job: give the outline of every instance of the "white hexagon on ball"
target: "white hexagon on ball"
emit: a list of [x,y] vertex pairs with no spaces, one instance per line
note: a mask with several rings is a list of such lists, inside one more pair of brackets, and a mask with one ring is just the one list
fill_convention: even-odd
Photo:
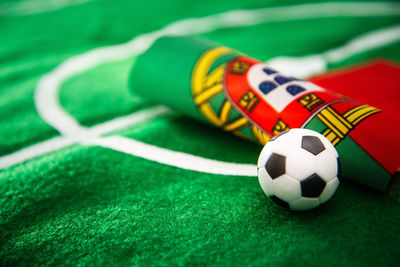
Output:
[[[286,131],[274,137],[271,142],[271,151],[274,152],[282,154],[287,155],[294,152],[301,142],[301,137],[295,138],[292,136],[286,136],[286,134],[290,131]],[[278,143],[273,141],[278,140]]]
[[328,182],[337,177],[338,173],[338,158],[335,158],[332,154],[327,151],[323,151],[318,157],[315,157],[315,161],[316,173],[327,182]]
[[292,177],[300,181],[307,177],[311,175],[316,172],[315,156],[312,155],[300,149],[298,149],[298,150],[291,153],[292,154],[287,155],[286,168],[286,173]]
[[301,196],[301,191],[300,184],[297,180],[293,178],[288,175],[283,175],[278,178],[274,180],[273,181],[273,194],[277,196],[279,198],[287,202],[289,202],[300,198]]
[[325,202],[331,198],[335,192],[339,184],[338,175],[338,153],[332,144],[322,135],[314,131],[303,129],[290,129],[290,130],[274,138],[265,145],[259,157],[258,164],[258,175],[260,184],[267,196],[274,202],[283,207],[294,210],[306,210],[314,208]]

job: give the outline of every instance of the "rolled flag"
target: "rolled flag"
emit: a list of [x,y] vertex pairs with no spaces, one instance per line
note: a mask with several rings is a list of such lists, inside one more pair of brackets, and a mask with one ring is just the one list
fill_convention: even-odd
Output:
[[[232,49],[198,37],[165,37],[158,40],[142,55],[137,59],[131,74],[131,87],[135,93],[157,103],[164,104],[194,118],[221,128],[238,136],[264,144],[276,135],[291,128],[306,128],[319,132],[329,139],[339,152],[342,176],[376,189],[385,191],[394,173],[399,169],[400,165],[398,133],[400,129],[399,117],[371,106],[357,102],[333,91],[324,89],[311,82],[282,74],[260,61]],[[386,132],[388,127],[390,132]]]

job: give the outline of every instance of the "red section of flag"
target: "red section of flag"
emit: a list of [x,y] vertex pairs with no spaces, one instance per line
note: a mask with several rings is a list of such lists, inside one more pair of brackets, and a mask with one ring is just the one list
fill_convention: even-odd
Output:
[[[400,106],[400,65],[386,60],[375,60],[368,63],[349,68],[331,72],[311,78],[310,81],[327,89],[337,92],[357,101],[379,108],[381,112],[375,114],[361,122],[351,130],[350,135],[361,147],[381,164],[381,165],[391,173],[393,173],[400,168]],[[345,114],[349,109],[349,103],[339,103],[331,106],[341,114]]]
[[400,64],[386,59],[376,59],[371,61],[350,67],[337,70],[313,77],[308,80],[324,88],[344,95],[361,103],[371,105],[387,112],[391,112],[395,116],[400,117]]
[[[269,81],[277,87],[271,90],[280,90],[279,96],[269,101],[262,96],[272,93],[268,92],[262,92],[260,88],[251,84],[252,78],[248,74],[254,66],[259,65],[261,62],[249,57],[240,57],[231,61],[226,68],[224,83],[225,94],[232,104],[247,118],[270,135],[273,136],[289,128],[300,128],[310,117],[314,113],[321,107],[333,101],[343,99],[333,92],[325,90],[307,82],[295,80],[291,77],[287,77],[275,72],[264,76],[262,81]],[[305,91],[295,92],[291,95],[287,91],[287,86],[292,85]],[[281,84],[274,80],[278,76],[289,80]]]
[[[231,61],[227,67],[225,77],[225,87],[224,85],[225,94],[233,105],[242,112],[242,114],[268,133],[272,136],[271,130],[276,122],[279,118],[279,114],[269,104],[258,97],[258,93],[253,90],[247,81],[247,73],[249,69],[260,61],[247,57],[241,57]],[[240,104],[245,95],[250,93],[252,93],[252,97],[256,99],[257,102],[252,107],[246,108],[246,106]],[[234,71],[235,62],[245,66],[240,70]]]

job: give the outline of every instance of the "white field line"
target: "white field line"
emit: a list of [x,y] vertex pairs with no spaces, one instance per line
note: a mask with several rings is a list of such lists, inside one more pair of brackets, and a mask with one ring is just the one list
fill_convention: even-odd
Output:
[[66,7],[80,5],[91,0],[24,0],[24,1],[4,3],[0,4],[0,16],[23,16],[48,12],[58,10]]
[[270,59],[266,63],[277,69],[281,72],[300,78],[305,78],[315,74],[321,73],[327,71],[327,64],[332,63],[336,63],[361,53],[389,45],[400,41],[400,24],[396,25],[393,25],[363,34],[352,39],[344,45],[338,47],[319,54],[308,55],[301,57],[285,57],[283,56]]
[[85,130],[80,132],[80,135],[70,136],[64,135],[52,138],[22,149],[0,158],[0,170],[36,157],[58,150],[76,143],[84,143],[91,139],[96,138],[100,135],[126,128],[126,127],[135,125],[160,116],[165,115],[170,113],[169,109],[162,106],[157,106],[152,108],[144,110],[125,116],[117,118],[111,120],[97,125],[90,128],[85,128]]
[[351,40],[345,45],[341,47],[324,52],[322,55],[327,62],[332,63],[336,63],[365,51],[373,50],[374,49],[392,44],[396,42],[400,41],[400,24],[395,25],[369,32]]
[[[358,17],[381,16],[400,16],[400,4],[387,2],[365,3],[349,3],[333,3],[311,4],[250,10],[235,10],[211,16],[181,20],[170,24],[160,30],[140,35],[124,44],[95,49],[81,55],[75,56],[64,62],[51,72],[45,75],[38,84],[35,95],[35,104],[40,116],[63,135],[67,136],[76,142],[95,144],[97,141],[102,146],[122,150],[112,142],[121,143],[121,139],[94,139],[96,135],[105,134],[110,130],[120,127],[125,127],[131,125],[126,121],[133,118],[119,118],[93,127],[93,132],[79,124],[77,120],[64,111],[59,102],[58,91],[61,85],[66,79],[106,62],[115,61],[139,55],[144,52],[159,38],[166,35],[173,35],[177,36],[191,34],[198,34],[229,27],[240,27],[275,21],[283,21],[324,17]],[[66,142],[62,136],[50,142],[49,140],[0,158],[0,168],[7,167],[37,156],[46,153],[59,149]],[[243,172],[236,169],[234,174],[231,170],[231,163],[221,161],[211,160],[212,164],[204,165],[208,168],[204,171],[209,172],[209,165],[214,169],[212,173],[239,175],[244,175],[255,172],[248,169],[253,165],[243,164],[233,164],[239,168],[243,168]],[[157,161],[176,166],[182,166],[177,161],[185,161],[187,156],[188,162],[192,162],[194,156],[179,152],[179,154],[168,154],[169,159]],[[151,146],[152,152],[157,154],[157,148],[161,156],[165,154],[166,149]],[[196,162],[196,166],[184,166],[189,169],[202,171],[203,167]],[[145,149],[150,147],[139,143],[134,144],[135,151],[138,147]],[[143,155],[150,159],[145,152],[135,152],[135,155]],[[2,159],[7,159],[8,164],[3,164]],[[26,156],[24,150],[30,151]],[[158,155],[152,157],[159,159]],[[176,155],[175,159],[170,155]]]
[[0,157],[0,169],[4,169],[11,166],[28,160],[63,148],[71,145],[75,143],[76,141],[74,138],[65,136],[58,136],[22,149],[7,155]]
[[111,149],[138,157],[157,162],[163,164],[189,170],[214,174],[242,176],[257,176],[257,166],[253,164],[239,164],[209,159],[185,153],[162,148],[148,144],[129,138],[118,136],[111,136],[109,137],[100,137],[91,141],[87,142],[87,144],[91,144]]

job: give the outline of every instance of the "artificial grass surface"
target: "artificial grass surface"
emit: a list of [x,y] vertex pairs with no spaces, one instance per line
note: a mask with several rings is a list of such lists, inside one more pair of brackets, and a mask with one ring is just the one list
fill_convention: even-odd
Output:
[[[398,261],[398,244],[400,211],[397,202],[381,194],[348,182],[343,182],[333,199],[315,211],[304,213],[294,213],[281,209],[265,198],[256,178],[225,176],[220,177],[154,164],[148,161],[101,148],[75,146],[55,153],[45,159],[40,159],[11,168],[1,174],[2,215],[3,219],[1,230],[2,249],[0,257],[5,265],[38,263],[67,264],[87,263],[98,264],[192,264],[220,264],[231,262],[235,265],[293,264],[308,265],[395,265]],[[28,170],[31,174],[28,178],[25,174]],[[19,181],[21,176],[25,177],[24,182]]]
[[[343,179],[333,199],[313,212],[295,213],[280,209],[265,197],[255,177],[226,176],[195,172],[164,165],[101,147],[75,144],[7,168],[0,171],[0,265],[229,265],[282,265],[342,265],[365,266],[397,265],[400,261],[400,214],[398,194],[382,194]],[[92,1],[58,10],[26,15],[2,15],[0,22],[1,43],[0,50],[0,155],[5,155],[60,135],[40,117],[35,108],[34,95],[39,79],[65,60],[94,48],[126,42],[137,35],[161,28],[172,21],[195,16],[199,17],[239,8],[249,9],[282,5],[279,1],[233,1],[227,2],[205,1],[194,3],[175,1],[161,2]],[[337,18],[274,22],[254,26],[217,30],[203,35],[263,60],[283,55],[300,56],[321,52],[342,45],[355,36],[399,22],[399,16],[359,18]],[[128,92],[128,79],[135,57],[101,65],[72,77],[60,86],[60,105],[82,125],[90,127],[111,119],[151,107],[151,103],[139,100]],[[156,118],[109,134],[120,135],[157,146],[208,158],[240,163],[255,163],[261,147],[255,144],[174,113]],[[379,56],[399,60],[399,41],[330,65],[331,68],[342,67]],[[284,4],[298,4],[297,0]]]

